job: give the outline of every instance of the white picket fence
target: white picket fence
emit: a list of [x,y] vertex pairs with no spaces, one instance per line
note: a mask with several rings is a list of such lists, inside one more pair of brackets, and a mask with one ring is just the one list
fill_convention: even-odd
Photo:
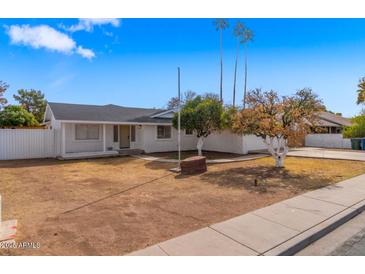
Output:
[[347,139],[343,138],[342,134],[307,134],[305,138],[305,146],[312,147],[333,148],[342,148],[347,149],[351,148],[351,143],[350,139]]
[[55,157],[55,137],[54,130],[48,129],[0,129],[0,160],[24,159],[41,158],[46,158]]

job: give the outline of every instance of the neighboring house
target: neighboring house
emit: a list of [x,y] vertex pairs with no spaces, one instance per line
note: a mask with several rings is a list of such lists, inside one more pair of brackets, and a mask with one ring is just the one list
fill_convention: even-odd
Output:
[[[148,153],[154,152],[177,151],[177,130],[172,127],[173,110],[135,108],[112,105],[88,105],[57,103],[48,102],[44,122],[55,131],[55,154],[65,158],[91,155],[124,153],[133,152],[139,150]],[[227,130],[222,132],[213,134],[207,137],[202,149],[206,150],[246,154],[251,150],[266,149],[265,145],[261,139],[255,136],[244,136],[234,134]],[[193,133],[182,130],[181,139],[181,150],[196,150],[197,138]]]
[[319,120],[319,125],[322,129],[321,133],[334,134],[341,134],[345,126],[351,126],[351,120],[349,119],[333,113],[327,112],[321,112],[318,114]]
[[350,139],[346,139],[342,137],[343,128],[352,124],[350,119],[342,117],[342,116],[327,112],[322,112],[318,114],[319,120],[319,124],[322,129],[319,133],[309,134],[305,136],[305,146],[311,147],[334,148],[340,148],[351,149],[351,144]]

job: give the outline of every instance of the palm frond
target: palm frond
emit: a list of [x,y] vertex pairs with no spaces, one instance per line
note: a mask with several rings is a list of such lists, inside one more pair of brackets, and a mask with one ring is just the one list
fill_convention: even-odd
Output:
[[218,18],[213,21],[213,25],[215,25],[217,31],[219,30],[223,30],[229,27],[229,21],[226,19],[220,18]]

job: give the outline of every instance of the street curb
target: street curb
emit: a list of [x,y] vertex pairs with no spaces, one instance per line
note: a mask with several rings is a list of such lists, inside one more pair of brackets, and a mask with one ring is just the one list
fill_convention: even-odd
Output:
[[292,238],[272,249],[263,253],[262,255],[267,256],[290,256],[295,254],[303,249],[315,241],[321,238],[356,216],[365,210],[365,204],[364,200],[349,207],[326,220]]

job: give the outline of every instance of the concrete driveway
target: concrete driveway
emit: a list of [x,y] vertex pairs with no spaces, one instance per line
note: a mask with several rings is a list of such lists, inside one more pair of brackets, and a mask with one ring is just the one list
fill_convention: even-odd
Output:
[[358,151],[344,150],[338,149],[320,148],[308,147],[304,147],[302,148],[296,148],[291,150],[288,154],[288,156],[309,157],[314,158],[318,158],[337,159],[346,160],[365,161],[365,151]]

